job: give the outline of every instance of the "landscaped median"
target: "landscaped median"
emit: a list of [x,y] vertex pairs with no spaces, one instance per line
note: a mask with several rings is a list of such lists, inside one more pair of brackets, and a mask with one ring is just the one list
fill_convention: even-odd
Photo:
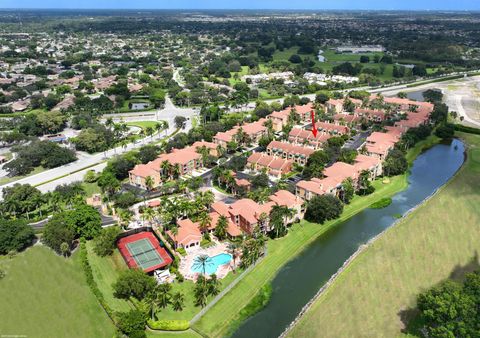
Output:
[[[375,192],[370,195],[362,197],[355,196],[351,203],[345,206],[343,214],[339,219],[327,222],[323,225],[315,224],[304,221],[293,225],[288,235],[280,239],[272,240],[267,243],[267,256],[229,292],[219,301],[197,322],[193,325],[193,329],[207,336],[223,336],[233,333],[245,318],[241,316],[241,309],[245,308],[258,293],[261,288],[270,283],[278,272],[285,264],[296,256],[311,243],[331,228],[339,224],[378,201],[392,196],[408,186],[407,173],[390,179],[389,183],[385,184],[380,180],[374,181]],[[438,143],[439,139],[433,136],[419,143],[414,148],[410,150],[407,158],[411,163],[422,150]]]

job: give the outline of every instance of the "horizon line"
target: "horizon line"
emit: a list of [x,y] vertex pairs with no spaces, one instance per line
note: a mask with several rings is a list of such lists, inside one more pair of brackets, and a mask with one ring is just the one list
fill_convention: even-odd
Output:
[[50,8],[36,7],[20,7],[16,8],[12,7],[0,7],[0,11],[9,10],[9,11],[20,10],[62,10],[83,11],[114,10],[146,11],[151,10],[183,11],[294,11],[346,11],[353,12],[357,11],[398,12],[406,11],[415,12],[442,12],[446,11],[451,12],[480,12],[480,8],[478,9],[403,9],[389,9],[383,8],[379,9],[367,8],[350,9],[342,8],[298,8],[294,9],[282,8],[107,8],[68,8],[54,7]]

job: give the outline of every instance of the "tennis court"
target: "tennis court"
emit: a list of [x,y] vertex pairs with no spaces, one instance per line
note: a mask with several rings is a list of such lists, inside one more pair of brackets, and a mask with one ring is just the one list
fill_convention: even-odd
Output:
[[154,248],[149,240],[145,238],[135,242],[129,243],[126,245],[132,256],[136,260],[137,266],[145,270],[153,266],[161,264],[164,260],[162,258]]
[[161,245],[159,241],[153,233],[145,231],[125,237],[120,239],[117,244],[120,251],[127,264],[131,268],[139,268],[146,272],[150,272],[160,268],[162,268],[172,263],[172,259],[166,250]]

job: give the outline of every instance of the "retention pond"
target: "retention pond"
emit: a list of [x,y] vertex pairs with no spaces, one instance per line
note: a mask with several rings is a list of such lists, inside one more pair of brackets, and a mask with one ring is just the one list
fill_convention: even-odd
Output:
[[358,248],[393,224],[398,216],[402,215],[419,204],[443,185],[454,175],[464,162],[464,144],[458,140],[454,140],[449,144],[439,144],[427,150],[417,157],[411,169],[408,188],[394,196],[390,205],[382,209],[366,209],[339,225],[320,237],[314,242],[297,257],[284,266],[272,282],[273,291],[271,299],[265,308],[242,324],[232,336],[237,338],[242,337],[278,337],[295,318],[302,308]]

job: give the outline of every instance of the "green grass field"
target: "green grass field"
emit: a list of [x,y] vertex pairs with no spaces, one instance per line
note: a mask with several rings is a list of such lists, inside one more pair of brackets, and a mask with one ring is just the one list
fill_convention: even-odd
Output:
[[477,209],[480,202],[480,136],[465,134],[459,134],[468,143],[468,155],[466,163],[454,178],[431,199],[387,232],[357,258],[327,291],[315,303],[290,334],[291,337],[391,337],[403,335],[402,330],[412,317],[416,297],[420,292],[453,275],[457,278],[478,265],[480,222],[480,214]]
[[116,248],[112,256],[100,257],[93,252],[93,242],[89,241],[87,244],[88,259],[91,266],[94,278],[108,305],[115,311],[128,311],[133,308],[133,305],[124,300],[115,298],[113,294],[112,284],[116,281],[120,271],[128,268],[125,263],[122,256]]
[[0,335],[24,335],[30,337],[113,337],[115,329],[113,325],[88,287],[77,254],[70,258],[66,259],[56,255],[50,250],[42,246],[35,246],[19,254],[11,260],[5,257],[0,258],[0,267],[6,271],[7,275],[0,282]]
[[126,122],[126,125],[129,126],[133,126],[138,127],[142,129],[146,129],[148,127],[155,128],[155,127],[158,122],[154,121],[136,121],[134,122]]

